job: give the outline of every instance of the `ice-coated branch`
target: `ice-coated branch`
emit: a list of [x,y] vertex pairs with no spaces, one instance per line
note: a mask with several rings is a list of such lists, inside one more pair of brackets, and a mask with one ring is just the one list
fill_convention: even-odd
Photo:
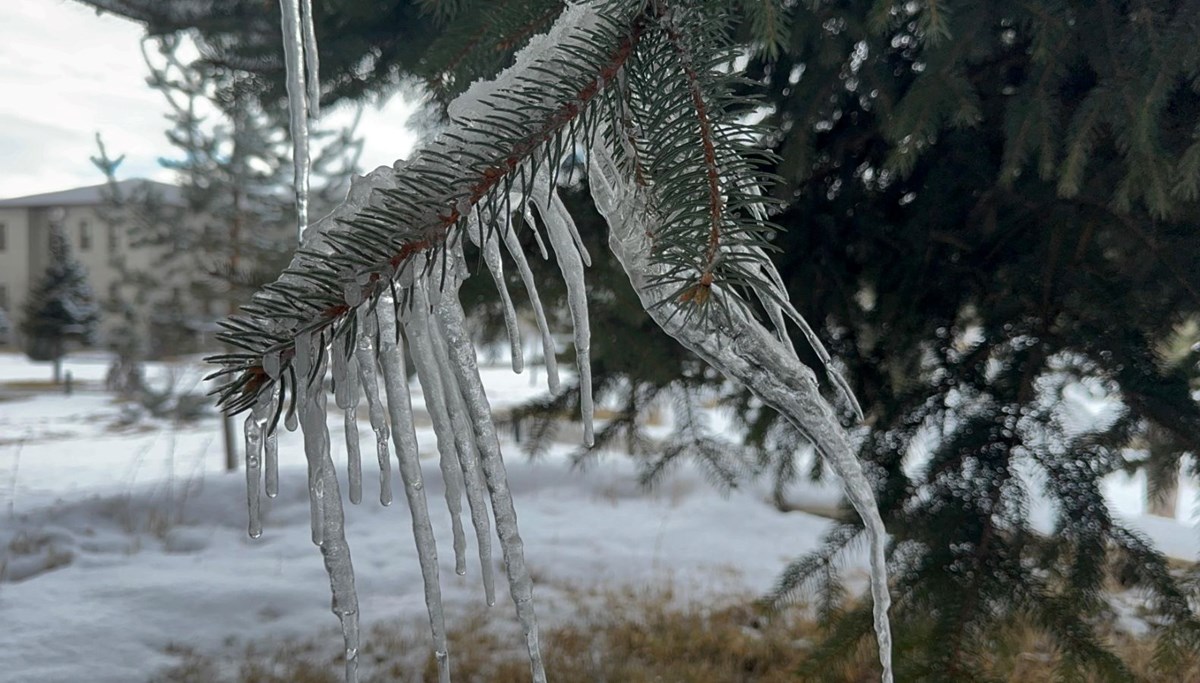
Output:
[[[589,183],[596,206],[610,227],[609,246],[626,272],[633,287],[648,312],[664,331],[730,378],[740,382],[796,426],[842,479],[846,494],[863,521],[870,543],[871,591],[874,602],[874,619],[884,683],[892,682],[890,623],[888,619],[889,599],[885,553],[886,535],[871,485],[855,455],[845,431],[819,390],[814,372],[799,361],[793,349],[786,347],[762,324],[745,314],[741,307],[729,306],[734,316],[731,322],[702,326],[689,324],[670,288],[663,285],[650,256],[649,240],[655,229],[648,219],[655,214],[645,205],[645,195],[619,167],[603,144],[595,144],[590,149]],[[712,295],[718,299],[726,293],[715,287]]]

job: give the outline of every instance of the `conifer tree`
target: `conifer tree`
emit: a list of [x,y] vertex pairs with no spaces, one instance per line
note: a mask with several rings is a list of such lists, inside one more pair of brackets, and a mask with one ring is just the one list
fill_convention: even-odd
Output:
[[86,269],[74,256],[64,235],[61,221],[51,218],[49,240],[49,264],[24,303],[21,329],[27,353],[33,360],[54,362],[54,383],[62,381],[61,363],[72,341],[88,345],[94,342],[99,320],[99,309],[87,277]]
[[[776,153],[765,161],[783,229],[768,240],[790,298],[818,327],[863,403],[866,420],[855,446],[879,475],[880,502],[890,531],[901,680],[974,680],[976,663],[1008,624],[1033,624],[1062,651],[1062,676],[1129,680],[1102,633],[1112,611],[1104,587],[1112,578],[1147,594],[1163,676],[1200,640],[1188,583],[1173,575],[1161,554],[1107,509],[1101,482],[1114,471],[1144,469],[1159,481],[1177,469],[1183,454],[1197,452],[1196,351],[1167,355],[1162,346],[1200,314],[1196,225],[1200,170],[1199,5],[1185,0],[1147,3],[974,0],[767,2],[646,2],[707,20],[688,46],[702,54],[710,44],[736,45],[746,62],[728,92],[766,94],[758,103],[729,98],[713,111],[765,120],[751,138]],[[370,71],[328,67],[326,98],[355,95],[354,85],[388,83],[396,72],[420,76],[443,103],[509,64],[517,48],[555,22],[559,2],[397,2],[361,15],[317,7],[317,34],[339,45],[336,64],[370,56]],[[780,602],[814,587],[832,634],[818,649],[816,679],[831,676],[827,662],[850,653],[872,625],[866,609],[840,600],[837,560],[861,535],[860,523],[849,517],[829,535],[825,549],[792,565],[773,596]],[[685,134],[686,89],[674,88],[633,57],[614,88],[657,86],[661,95],[613,112],[614,127],[640,138],[615,152],[633,173],[672,170],[637,143],[648,135],[669,160],[683,160],[699,139]],[[731,393],[751,446],[742,458],[716,453],[714,473],[769,467],[783,482],[797,475],[794,456],[811,438],[743,392]],[[678,286],[668,295],[646,302],[636,277],[631,294],[654,312],[709,301],[706,267],[682,275],[707,255],[685,202],[706,193],[681,190],[673,199],[684,229],[657,233],[659,263]],[[273,29],[241,34],[210,22],[200,3],[180,1],[143,14],[158,28],[194,22],[221,39],[213,60],[251,60],[273,36]],[[346,27],[415,10],[438,31],[415,60],[387,48],[390,38]],[[1116,419],[1102,424],[1074,425],[1059,404],[1072,379],[1121,401]],[[630,417],[655,393],[679,386],[670,373],[628,366]],[[825,378],[821,354],[802,342],[793,348]],[[678,376],[706,383],[693,362],[675,354]],[[763,282],[741,271],[722,284],[761,289]],[[137,16],[136,0],[92,1]],[[1051,502],[1040,527],[1029,507],[1041,497]],[[575,212],[586,245],[599,226]],[[555,66],[594,64],[583,50]],[[929,456],[915,472],[905,466],[924,446]],[[717,71],[737,70],[739,59],[706,63]],[[770,318],[775,301],[769,298],[753,308]],[[662,119],[641,120],[649,102]],[[626,335],[646,319],[629,316]],[[586,403],[582,387],[567,402]]]

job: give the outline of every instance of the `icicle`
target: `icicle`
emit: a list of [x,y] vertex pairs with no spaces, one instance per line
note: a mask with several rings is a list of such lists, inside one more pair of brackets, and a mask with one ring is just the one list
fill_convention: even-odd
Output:
[[294,366],[297,378],[295,386],[298,420],[302,427],[305,454],[308,464],[308,476],[312,541],[319,546],[323,541],[322,500],[324,494],[321,467],[323,446],[321,442],[324,431],[324,450],[329,449],[325,414],[319,411],[317,402],[323,403],[324,393],[323,386],[308,387],[308,378],[312,370],[312,355],[313,347],[311,333],[301,331],[296,338]]
[[424,584],[424,591],[438,666],[440,683],[449,683],[448,649],[438,573],[436,542],[431,525],[422,479],[411,403],[404,364],[403,350],[397,342],[397,326],[391,297],[384,296],[376,308],[381,343],[379,356],[392,426],[392,436],[400,466],[400,470],[411,515],[415,541]]
[[312,0],[303,0],[301,11],[303,22],[303,50],[306,66],[306,78],[308,105],[311,118],[315,119],[320,116],[320,101],[319,60],[312,9]]
[[380,501],[383,506],[391,505],[392,499],[389,441],[389,431],[384,410],[379,397],[379,389],[376,371],[376,359],[372,340],[377,329],[374,313],[363,316],[363,328],[360,332],[355,354],[359,378],[368,406],[370,422],[376,438],[377,459],[380,471]]
[[[653,227],[647,224],[643,198],[637,187],[622,174],[602,143],[591,146],[589,184],[596,206],[610,227],[609,246],[626,272],[645,309],[665,331],[725,375],[740,382],[793,423],[817,449],[842,480],[847,497],[864,522],[870,545],[871,585],[874,624],[885,683],[893,681],[891,653],[892,644],[888,614],[890,599],[887,583],[886,534],[870,484],[842,426],[819,391],[813,371],[798,361],[792,348],[785,347],[759,322],[742,313],[731,325],[704,327],[689,325],[668,306],[658,305],[669,298],[669,290],[657,284],[659,272],[649,258],[648,239]],[[715,296],[729,295],[714,287]]]
[[467,231],[469,237],[481,250],[488,270],[501,297],[504,320],[510,344],[513,371],[518,373],[522,372],[524,367],[523,348],[514,305],[505,280],[502,260],[495,230],[490,230],[479,222],[473,219]]
[[[341,623],[345,645],[346,681],[356,683],[359,645],[358,604],[355,590],[353,568],[344,528],[344,513],[339,485],[330,452],[330,437],[327,424],[327,396],[323,385],[324,364],[313,356],[313,341],[309,333],[301,332],[296,337],[295,369],[297,374],[296,388],[299,417],[303,432],[305,453],[308,464],[310,506],[313,542],[320,547],[332,589],[332,610]],[[316,377],[314,385],[308,386],[310,374]]]
[[574,326],[574,337],[580,386],[581,408],[585,444],[590,447],[594,442],[593,417],[594,413],[590,361],[590,331],[583,260],[570,233],[575,230],[573,221],[557,192],[549,189],[549,182],[543,171],[535,177],[532,197],[541,216],[567,288],[568,302]]
[[332,366],[336,405],[344,411],[344,427],[347,452],[347,473],[349,488],[349,498],[352,504],[361,503],[362,489],[361,460],[357,425],[358,383],[357,359],[353,355],[347,356],[342,349],[331,348]]
[[[325,566],[330,579],[332,595],[331,609],[340,621],[344,639],[346,666],[346,682],[357,683],[358,653],[359,644],[358,605],[352,564],[344,527],[344,513],[339,484],[330,454],[330,439],[326,421],[327,417],[326,393],[319,383],[312,390],[302,417],[306,453],[309,457],[310,469],[315,468],[315,495],[320,505],[320,533],[313,535],[321,550]],[[323,377],[324,372],[318,372],[318,377]]]
[[519,534],[516,515],[489,403],[479,375],[474,348],[465,327],[465,317],[455,291],[448,288],[435,309],[445,338],[451,366],[470,416],[480,456],[480,463],[487,481],[513,600],[526,638],[534,683],[544,683],[546,679],[540,648],[537,622],[532,598],[532,581],[524,559],[523,543]]
[[[270,498],[275,498],[278,494],[278,425],[272,425],[265,423],[263,429],[267,431],[264,441],[264,460],[265,478],[264,487],[266,495]],[[278,403],[280,399],[280,391],[278,386],[272,390],[266,415],[269,421],[278,409]]]
[[432,352],[428,321],[429,313],[424,281],[419,281],[412,290],[415,300],[409,316],[403,323],[405,336],[409,343],[409,349],[424,396],[426,407],[432,420],[440,456],[439,463],[445,486],[445,499],[451,517],[456,574],[462,575],[466,573],[466,541],[461,519],[461,504],[463,477],[459,464],[460,460],[454,440],[454,428],[450,420],[442,381],[436,355]]
[[494,573],[492,562],[491,526],[487,504],[488,489],[479,462],[479,457],[470,416],[457,381],[449,365],[449,359],[444,338],[435,320],[429,319],[429,328],[443,383],[457,451],[465,484],[473,526],[476,532],[486,604],[490,606],[495,605]]
[[498,229],[501,230],[506,249],[515,262],[530,300],[542,339],[543,356],[546,367],[549,388],[551,392],[558,392],[560,381],[557,365],[556,350],[533,274],[513,228],[511,220],[505,220]]
[[308,222],[308,191],[309,179],[308,118],[309,106],[305,80],[304,33],[301,12],[298,0],[280,0],[281,14],[281,25],[283,37],[290,119],[290,132],[293,143],[294,179],[298,232],[298,236],[303,234]]
[[270,407],[270,401],[260,398],[246,418],[244,424],[246,483],[247,489],[248,531],[250,538],[258,538],[262,535],[260,490],[261,482],[261,459],[263,448],[263,434],[267,411]]

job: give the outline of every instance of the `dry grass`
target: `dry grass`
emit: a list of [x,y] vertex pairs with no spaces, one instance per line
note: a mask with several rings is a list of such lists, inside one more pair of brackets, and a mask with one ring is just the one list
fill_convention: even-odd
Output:
[[[674,683],[777,683],[799,681],[865,683],[879,680],[873,649],[868,643],[839,667],[827,667],[814,671],[808,656],[811,644],[821,636],[818,624],[797,616],[769,619],[748,599],[729,599],[714,605],[684,604],[668,589],[649,592],[628,590],[573,594],[574,617],[567,623],[545,629],[541,636],[549,680],[564,683],[646,683],[667,681]],[[340,639],[332,634],[323,641],[246,647],[234,659],[205,657],[189,651],[177,651],[184,661],[155,679],[157,683],[335,683],[341,680],[343,664],[336,652]],[[454,680],[466,683],[526,683],[531,679],[519,634],[506,614],[481,610],[454,618],[450,637]],[[366,683],[437,681],[435,667],[424,625],[379,624],[366,633],[361,654],[362,680]],[[1055,667],[1058,657],[1051,641],[1031,628],[1018,626],[997,634],[990,652],[976,662],[982,679],[1020,683],[1057,680]],[[1135,681],[1164,681],[1162,672],[1154,673],[1153,644],[1126,636],[1113,636],[1114,645],[1135,672]],[[1200,681],[1200,661],[1192,661],[1168,680]]]

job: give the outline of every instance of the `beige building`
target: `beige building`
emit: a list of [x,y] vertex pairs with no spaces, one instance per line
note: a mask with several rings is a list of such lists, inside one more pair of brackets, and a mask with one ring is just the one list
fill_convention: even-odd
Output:
[[[6,311],[15,331],[19,330],[24,303],[46,269],[50,257],[49,236],[53,222],[59,223],[74,255],[87,268],[88,278],[98,303],[103,305],[124,282],[130,272],[145,272],[164,282],[154,295],[160,301],[188,301],[187,282],[195,273],[180,272],[178,261],[168,266],[163,261],[163,247],[138,245],[131,237],[130,226],[115,216],[106,199],[106,184],[57,192],[0,200],[0,308]],[[147,180],[126,180],[117,184],[125,196],[152,192],[165,207],[182,212],[185,205],[179,187]],[[102,318],[99,343],[103,345],[119,321],[110,313]],[[196,312],[207,317],[216,317],[221,311]]]

